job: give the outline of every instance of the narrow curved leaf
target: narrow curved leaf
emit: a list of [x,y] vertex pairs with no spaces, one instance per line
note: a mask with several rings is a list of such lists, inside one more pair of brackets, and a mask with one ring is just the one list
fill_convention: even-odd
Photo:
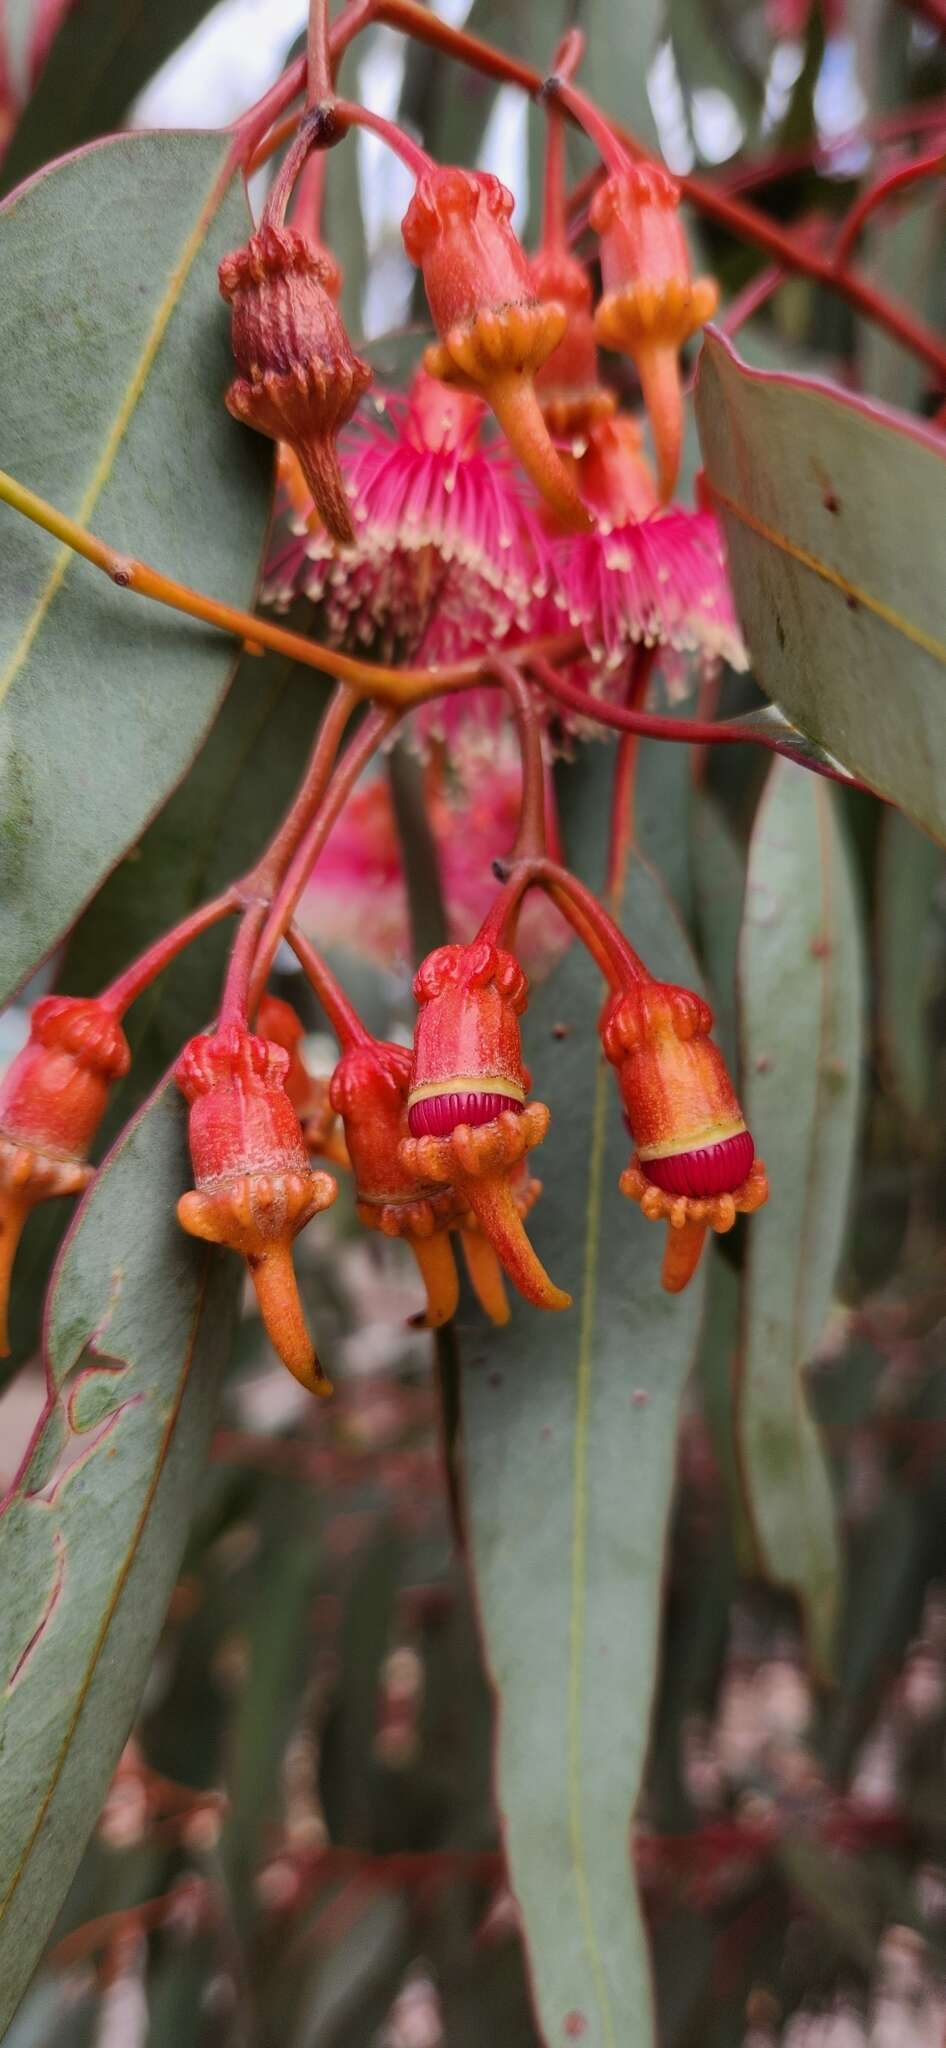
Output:
[[858,900],[833,790],[792,764],[777,762],[771,771],[752,835],[740,959],[744,1110],[772,1184],[769,1204],[752,1219],[748,1234],[744,1287],[739,1426],[742,1467],[760,1560],[767,1577],[795,1591],[803,1606],[814,1663],[823,1675],[830,1669],[838,1595],[838,1544],[827,1461],[807,1404],[803,1376],[827,1318],[844,1234],[858,1122],[864,1048],[864,970]]
[[[226,181],[227,137],[168,133],[125,137],[82,152],[22,188],[0,212],[0,258],[6,283],[0,310],[0,466],[117,545],[230,602],[250,601],[266,517],[264,444],[232,423],[221,401],[229,368],[226,315],[216,290],[216,261],[247,229],[241,191]],[[222,697],[235,659],[229,640],[125,592],[5,506],[0,509],[0,997],[7,995],[55,942],[178,780],[199,745]]]
[[701,354],[696,399],[705,466],[726,532],[733,586],[758,681],[793,723],[816,744],[899,805],[932,835],[946,839],[946,585],[941,566],[942,533],[946,522],[946,442],[914,421],[810,380],[749,370],[718,334],[710,331]]
[[40,1426],[0,1516],[0,1574],[6,1593],[0,1628],[2,1775],[0,1779],[0,2031],[7,2024],[28,1982],[76,1867],[134,1716],[181,1556],[212,1423],[217,1370],[229,1346],[238,1284],[237,1262],[216,1257],[180,1232],[173,1212],[187,1174],[184,1122],[176,1091],[166,1087],[124,1134],[87,1195],[61,1254],[47,1314],[48,1401]]
[[134,97],[207,12],[212,0],[164,0],[158,6],[139,0],[72,0],[57,32],[35,88],[19,120],[3,162],[2,185],[7,191],[54,157],[121,126]]
[[[630,1825],[640,1790],[654,1691],[664,1554],[672,1490],[679,1395],[696,1345],[702,1283],[675,1299],[660,1288],[663,1230],[646,1222],[617,1189],[629,1150],[611,1073],[600,1059],[596,1028],[602,984],[577,945],[530,1005],[524,1034],[536,1095],[553,1106],[552,1129],[535,1163],[545,1190],[529,1224],[553,1278],[575,1296],[571,1311],[547,1317],[517,1303],[506,1331],[464,1333],[464,1452],[473,1572],[498,1712],[498,1795],[511,1880],[520,1905],[542,2038],[552,2045],[580,2038],[584,2048],[649,2048],[654,2039],[650,1966],[632,1870]],[[625,915],[629,934],[655,971],[692,983],[697,972],[665,892],[652,871],[636,860],[631,867]]]

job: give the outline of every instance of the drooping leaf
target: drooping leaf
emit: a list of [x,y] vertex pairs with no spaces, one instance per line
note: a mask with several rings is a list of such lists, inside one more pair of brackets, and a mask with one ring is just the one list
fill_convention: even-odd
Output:
[[877,1026],[885,1073],[896,1097],[912,1118],[919,1119],[929,1105],[933,1074],[933,1040],[930,1026],[931,970],[936,953],[934,908],[942,890],[946,865],[942,849],[914,829],[901,814],[891,809],[882,820],[877,877]]
[[156,1096],[120,1140],[87,1195],[61,1255],[47,1315],[48,1400],[42,1424],[0,1516],[0,1572],[6,1591],[0,1633],[4,1689],[0,1733],[5,1763],[0,1798],[0,2029],[14,2012],[69,1885],[134,1716],[181,1555],[212,1422],[217,1371],[229,1345],[238,1283],[237,1263],[201,1248],[177,1227],[174,1203],[188,1179],[184,1122],[176,1091],[168,1086]]
[[[580,2037],[586,2048],[648,2048],[653,2038],[650,1969],[630,1861],[630,1825],[640,1786],[654,1689],[664,1552],[674,1473],[674,1446],[680,1392],[696,1343],[701,1286],[673,1299],[659,1287],[664,1235],[617,1191],[628,1148],[610,1073],[599,1060],[596,1027],[601,981],[576,946],[530,1006],[524,1035],[536,1096],[553,1106],[552,1129],[535,1164],[545,1188],[529,1226],[553,1278],[575,1296],[571,1311],[549,1317],[517,1304],[507,1330],[462,1329],[465,1470],[473,1573],[498,1714],[498,1796],[513,1887],[521,1908],[542,2038],[551,2044]],[[632,862],[623,913],[629,934],[655,972],[692,984],[697,972],[666,894],[652,871]],[[582,845],[603,809],[601,776],[596,766],[586,782]]]
[[[226,137],[168,133],[125,137],[81,153],[33,181],[0,211],[0,251],[6,283],[0,311],[3,400],[0,410],[0,466],[117,546],[229,602],[249,603],[266,516],[264,443],[232,423],[221,401],[230,368],[226,315],[216,289],[216,261],[247,232],[240,188],[225,179]],[[58,938],[179,779],[203,738],[223,695],[235,658],[230,640],[126,593],[4,505],[0,519],[0,996],[7,995]]]
[[760,1560],[766,1575],[795,1592],[803,1605],[813,1659],[821,1674],[829,1670],[838,1596],[838,1544],[826,1457],[807,1405],[803,1376],[828,1314],[845,1227],[858,1122],[864,1048],[864,977],[859,908],[835,796],[826,783],[787,763],[777,762],[770,774],[752,835],[740,959],[743,1047],[742,1097],[746,1118],[770,1174],[771,1200],[752,1220],[747,1236],[739,1417],[741,1461]]
[[131,0],[73,0],[64,15],[35,88],[19,120],[2,167],[2,189],[7,192],[53,158],[120,127],[135,96],[207,12],[212,0],[165,0],[158,6],[136,4]]
[[935,837],[946,838],[946,721],[943,714],[946,654],[946,591],[939,556],[946,511],[946,443],[917,423],[821,384],[748,370],[719,335],[710,332],[700,357],[697,409],[706,468],[726,533],[734,589],[757,680],[802,732],[895,802]]

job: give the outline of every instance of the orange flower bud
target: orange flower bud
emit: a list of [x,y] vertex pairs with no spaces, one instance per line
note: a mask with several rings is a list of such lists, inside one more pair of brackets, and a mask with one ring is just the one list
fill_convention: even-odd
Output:
[[733,1227],[737,1213],[754,1211],[767,1199],[768,1185],[721,1054],[709,1036],[713,1020],[709,1006],[691,990],[648,979],[618,989],[605,1006],[600,1024],[604,1052],[616,1069],[626,1117],[637,1150],[619,1185],[652,1221],[665,1218],[670,1226],[663,1276],[664,1287],[674,1292],[686,1285],[699,1259],[707,1226],[721,1233]]
[[371,369],[353,351],[331,295],[338,284],[333,260],[293,228],[263,225],[246,247],[225,257],[219,267],[220,290],[232,307],[232,346],[240,374],[231,385],[225,399],[234,417],[292,448],[326,529],[338,543],[352,544],[355,536],[337,455],[336,438],[371,382]]
[[285,1089],[290,1058],[281,1047],[238,1026],[191,1039],[175,1065],[175,1077],[190,1106],[188,1135],[196,1185],[177,1205],[181,1227],[196,1237],[229,1246],[245,1258],[270,1340],[289,1370],[310,1391],[324,1396],[332,1390],[319,1365],[302,1313],[291,1257],[291,1242],[308,1221],[333,1201],[338,1188],[329,1174],[311,1170],[299,1121]]
[[581,530],[588,522],[575,486],[550,441],[533,385],[534,375],[563,338],[567,322],[566,308],[557,302],[540,303],[534,292],[527,258],[510,224],[514,201],[509,189],[489,173],[437,166],[420,178],[401,227],[408,257],[422,269],[430,308],[441,341],[426,350],[424,362],[429,374],[483,393],[528,474],[560,518]]
[[595,331],[602,346],[630,354],[637,368],[656,443],[660,497],[666,502],[672,494],[679,468],[682,439],[682,398],[678,354],[684,342],[715,310],[719,291],[711,278],[692,280],[686,241],[678,216],[679,190],[674,180],[657,165],[628,164],[607,178],[594,195],[589,218],[600,239],[603,296],[595,315]]
[[331,1105],[341,1115],[355,1179],[358,1217],[363,1224],[388,1236],[405,1238],[415,1257],[427,1292],[427,1327],[439,1327],[454,1315],[458,1298],[458,1278],[448,1231],[459,1210],[451,1188],[419,1184],[400,1159],[399,1146],[407,1134],[407,1106],[412,1060],[409,1049],[368,1039],[347,1049],[331,1077]]
[[609,417],[616,410],[615,396],[600,383],[590,279],[584,266],[566,250],[543,249],[531,258],[530,269],[533,287],[540,302],[556,302],[564,306],[568,320],[561,341],[536,374],[535,387],[546,423],[551,434],[564,440],[585,434],[593,422]]
[[514,1177],[528,1151],[540,1143],[548,1128],[549,1110],[540,1103],[525,1104],[530,1079],[521,1058],[519,1018],[526,1006],[528,983],[513,955],[480,938],[468,946],[450,945],[437,949],[420,965],[413,989],[421,1008],[416,1028],[408,1114],[410,1136],[401,1143],[400,1160],[416,1180],[453,1185],[491,1243],[514,1284],[534,1305],[557,1309],[569,1306],[570,1298],[554,1286],[524,1233]]
[[45,1199],[82,1192],[93,1174],[85,1159],[106,1108],[110,1082],[128,1072],[131,1052],[117,1016],[99,1000],[52,996],[38,1002],[31,1015],[29,1041],[10,1066],[0,1085],[0,1355],[8,1353],[7,1306],[12,1269],[19,1240],[29,1210]]

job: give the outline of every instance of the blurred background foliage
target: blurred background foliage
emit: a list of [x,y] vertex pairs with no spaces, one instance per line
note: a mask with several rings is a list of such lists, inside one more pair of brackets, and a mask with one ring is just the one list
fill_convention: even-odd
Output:
[[[137,1723],[40,1973],[6,2038],[16,2048],[332,2048],[530,2048],[539,2041],[491,1791],[492,1709],[464,1561],[467,1510],[455,1455],[458,1360],[476,1325],[462,1317],[431,1370],[428,1341],[405,1325],[416,1299],[398,1248],[359,1235],[342,1196],[335,1237],[303,1236],[298,1258],[338,1398],[316,1412],[280,1374],[247,1310],[178,1582]],[[815,1685],[794,1598],[762,1582],[747,1512],[732,1384],[744,1341],[743,1234],[715,1251],[697,1360],[685,1394],[651,1752],[633,1843],[653,1954],[660,2048],[929,2048],[946,2037],[946,1277],[944,1264],[946,907],[943,854],[891,809],[847,792],[835,806],[869,981],[861,1136],[841,1264],[804,1360],[843,1549],[839,1649],[831,1681]],[[911,105],[930,135],[946,129],[946,46],[924,8],[877,0],[548,0],[472,0],[467,26],[541,63],[573,17],[589,34],[588,87],[684,170],[695,166],[817,235],[848,206]],[[299,33],[301,7],[227,2],[210,12],[196,0],[137,11],[110,0],[73,0],[42,64],[30,56],[33,10],[6,0],[10,142],[2,173],[7,188],[50,157],[123,121],[138,94],[138,119],[216,124],[264,87]],[[91,987],[176,913],[174,849],[205,827],[186,901],[236,871],[284,802],[314,714],[311,690],[268,661],[263,752],[259,664],[244,663],[213,736],[179,792],[82,918],[68,946],[68,986]],[[731,1043],[746,1026],[732,995],[765,761],[747,748],[708,753],[668,805],[647,799],[683,758],[643,749],[637,838],[672,895]],[[535,222],[538,117],[513,97],[375,29],[347,62],[363,97],[417,125],[434,154],[487,162],[517,185],[523,219]],[[348,317],[386,375],[397,375],[415,305],[396,233],[405,194],[362,135],[357,177],[329,177],[327,232],[345,267]],[[921,413],[938,402],[911,360],[827,293],[791,277],[740,335],[754,363],[817,370]],[[924,187],[870,227],[862,254],[870,273],[943,325],[943,189]],[[139,1095],[209,1009],[218,969],[213,939],[137,1021]],[[408,980],[345,964],[372,1025],[391,1032],[409,1025]],[[760,271],[758,255],[701,223],[701,255],[731,301]],[[30,1359],[54,1227],[35,1218],[25,1246],[31,1273],[15,1357]],[[8,1478],[39,1398],[28,1371],[6,1393]],[[761,701],[751,681],[727,677],[720,709],[736,713]],[[564,832],[582,802],[581,773],[559,769]],[[810,1511],[789,1473],[778,1505],[800,1524]],[[599,883],[586,836],[579,864]],[[305,1007],[296,977],[278,987]]]

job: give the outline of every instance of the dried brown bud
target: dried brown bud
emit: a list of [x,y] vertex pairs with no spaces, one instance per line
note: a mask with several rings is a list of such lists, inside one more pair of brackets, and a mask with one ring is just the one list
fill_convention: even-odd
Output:
[[331,295],[337,277],[332,259],[293,228],[263,225],[244,248],[225,257],[219,267],[220,290],[232,307],[232,347],[240,373],[225,395],[228,408],[237,419],[292,447],[328,532],[341,544],[352,544],[355,534],[337,455],[336,438],[371,382],[371,368],[355,355]]

